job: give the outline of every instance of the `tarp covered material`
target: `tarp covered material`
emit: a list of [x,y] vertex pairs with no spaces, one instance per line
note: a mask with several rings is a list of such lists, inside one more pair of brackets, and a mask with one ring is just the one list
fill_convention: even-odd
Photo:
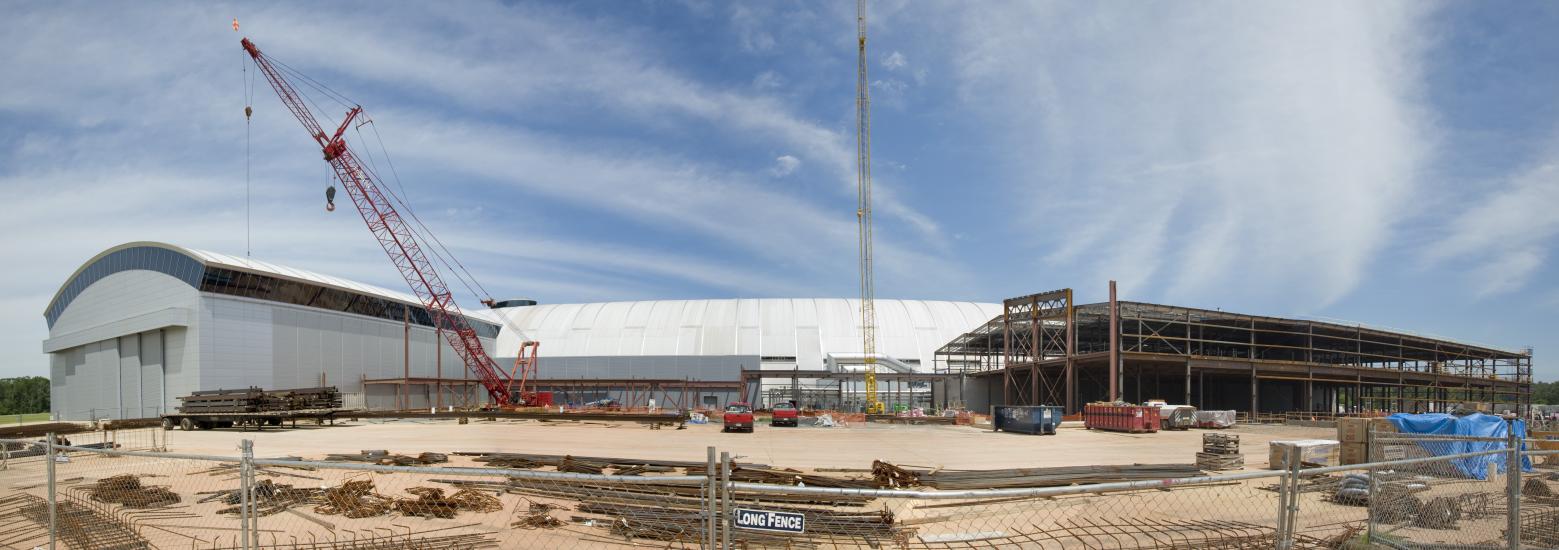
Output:
[[[1388,416],[1389,420],[1401,434],[1422,434],[1446,436],[1463,436],[1506,439],[1510,432],[1510,423],[1500,417],[1478,413],[1465,416],[1456,416],[1444,413],[1411,414],[1399,413]],[[1504,441],[1471,441],[1451,439],[1418,440],[1416,445],[1437,456],[1458,454],[1509,448]],[[1452,460],[1453,464],[1463,473],[1475,479],[1486,479],[1488,464],[1496,464],[1500,472],[1505,472],[1508,455],[1502,453]],[[1526,430],[1524,422],[1518,419],[1514,421],[1517,433],[1525,434]],[[1523,471],[1532,471],[1530,458],[1523,456],[1521,467]]]
[[1195,414],[1196,425],[1200,428],[1228,428],[1234,426],[1236,422],[1236,411],[1230,410],[1198,410]]

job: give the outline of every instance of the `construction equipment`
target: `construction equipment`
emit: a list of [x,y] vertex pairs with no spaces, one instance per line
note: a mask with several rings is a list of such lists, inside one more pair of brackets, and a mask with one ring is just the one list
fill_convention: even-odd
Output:
[[857,88],[858,210],[859,260],[864,369],[864,389],[867,414],[882,414],[885,409],[883,402],[879,399],[876,380],[876,360],[875,331],[876,325],[872,255],[872,232],[869,85],[867,74],[865,0],[858,0],[858,77]]
[[510,381],[518,380],[516,392],[519,398],[518,402],[530,406],[546,407],[553,404],[553,392],[539,392],[528,390],[528,384],[536,375],[537,361],[536,356],[539,349],[539,341],[523,341],[518,349],[513,368],[509,374]]
[[[456,302],[416,232],[400,214],[375,180],[377,176],[361,164],[349,148],[344,135],[363,111],[360,105],[353,105],[333,133],[327,133],[311,112],[303,97],[283,75],[276,65],[248,39],[243,38],[241,44],[283,102],[321,148],[324,160],[332,166],[336,180],[341,183],[370,230],[431,317],[433,326],[442,334],[470,372],[477,376],[495,404],[502,408],[526,403],[511,393],[512,380],[484,350],[477,334]],[[317,88],[318,84],[304,77],[308,84]],[[333,187],[326,198],[333,198]]]

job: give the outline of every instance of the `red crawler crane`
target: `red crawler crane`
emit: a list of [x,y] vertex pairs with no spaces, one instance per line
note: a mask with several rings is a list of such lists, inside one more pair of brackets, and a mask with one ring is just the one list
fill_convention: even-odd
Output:
[[513,380],[485,351],[479,339],[412,230],[349,149],[342,136],[362,110],[354,105],[333,134],[327,134],[308,108],[302,97],[254,44],[245,37],[241,43],[282,101],[321,147],[324,159],[333,167],[335,176],[350,197],[365,222],[395,266],[430,314],[435,327],[439,329],[469,371],[477,375],[494,403],[501,407],[528,405],[523,386],[518,397],[510,393]]

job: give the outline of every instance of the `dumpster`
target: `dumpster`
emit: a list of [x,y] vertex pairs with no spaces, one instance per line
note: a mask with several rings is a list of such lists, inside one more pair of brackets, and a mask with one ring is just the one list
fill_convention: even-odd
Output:
[[1055,435],[1063,414],[1062,406],[994,406],[992,415],[993,425],[993,431],[1003,431],[1023,433],[1038,435]]
[[1157,407],[1104,403],[1092,403],[1085,406],[1084,411],[1085,428],[1135,433],[1159,431],[1160,426],[1160,415]]

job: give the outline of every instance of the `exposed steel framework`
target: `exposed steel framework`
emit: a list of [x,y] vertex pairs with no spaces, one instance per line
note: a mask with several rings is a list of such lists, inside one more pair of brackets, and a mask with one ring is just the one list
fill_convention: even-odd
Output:
[[1003,393],[1008,404],[1021,405],[1039,405],[1060,402],[1053,398],[1073,386],[1070,382],[1074,374],[1071,359],[1074,346],[1072,289],[1063,289],[1004,300],[1003,313],[1003,356],[1006,365],[1028,367],[1042,363],[1059,360],[1065,363],[1059,376],[1035,368],[1009,368],[1003,370]]
[[310,111],[302,96],[250,40],[244,37],[240,42],[281,100],[321,148],[324,158],[332,167],[336,178],[351,198],[359,213],[394,265],[433,318],[434,327],[440,331],[470,372],[477,376],[493,401],[500,406],[509,406],[512,401],[510,390],[512,380],[484,350],[476,332],[471,326],[410,226],[404,220],[371,176],[354,157],[343,136],[352,123],[362,112],[361,106],[352,107],[336,130],[328,135]]
[[[1525,411],[1531,403],[1532,350],[1512,351],[1383,329],[1312,320],[1282,318],[1121,300],[1113,352],[1121,358],[1120,398],[1130,401],[1158,398],[1202,407],[1267,412],[1360,413],[1378,411],[1444,411],[1459,407],[1483,409],[1499,406]],[[1001,393],[990,397],[1010,403],[1063,404],[1073,413],[1085,402],[1108,399],[1112,333],[1110,303],[1080,304],[1064,315],[1064,290],[1007,300],[1003,315],[949,342],[936,352],[936,372],[1001,378]]]

